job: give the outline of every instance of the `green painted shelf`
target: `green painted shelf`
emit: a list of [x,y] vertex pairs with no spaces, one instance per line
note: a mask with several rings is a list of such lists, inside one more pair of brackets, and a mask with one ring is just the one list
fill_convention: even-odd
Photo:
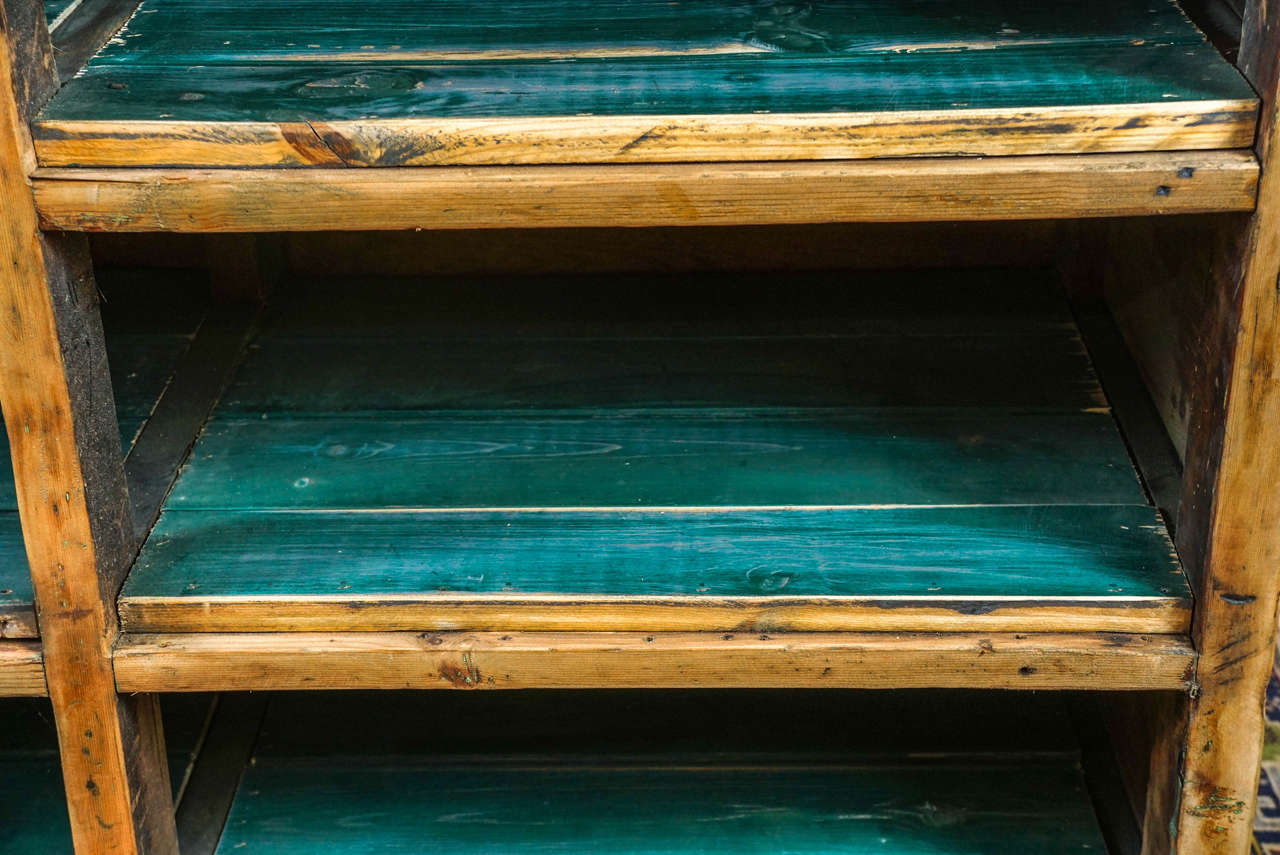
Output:
[[1187,629],[1189,590],[1159,515],[1148,504],[1064,302],[1048,274],[989,272],[866,277],[856,290],[839,276],[795,275],[701,282],[680,277],[604,282],[593,277],[504,283],[297,283],[283,290],[186,463],[120,596],[121,620],[130,632],[449,629],[506,630],[992,629],[1181,632]]
[[[169,382],[178,363],[190,345],[203,313],[185,292],[151,302],[158,287],[155,276],[127,271],[107,271],[101,277],[107,293],[120,295],[119,305],[104,305],[103,311],[107,333],[107,350],[123,447],[128,451]],[[7,436],[0,435],[0,637],[35,637],[33,594],[19,520]],[[141,293],[143,288],[148,296],[146,307],[129,295]]]
[[51,102],[34,124],[38,156],[45,166],[329,166],[837,159],[915,155],[1033,154],[1242,148],[1251,142],[1258,103],[1249,87],[1170,0],[1092,0],[1066,14],[1035,0],[979,0],[958,6],[951,0],[841,0],[814,5],[771,0],[503,0],[499,2],[310,0],[304,6],[283,0],[255,4],[252,16],[230,0],[143,0],[136,15]]

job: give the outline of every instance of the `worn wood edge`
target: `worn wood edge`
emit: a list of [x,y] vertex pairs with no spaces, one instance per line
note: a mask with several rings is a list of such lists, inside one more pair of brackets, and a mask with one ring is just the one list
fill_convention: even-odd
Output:
[[0,642],[0,697],[47,697],[47,692],[41,648],[38,642],[5,640]]
[[515,117],[466,119],[420,118],[279,122],[136,121],[39,119],[32,125],[38,164],[48,167],[240,167],[357,166],[364,167],[849,159],[949,155],[1018,155],[1246,148],[1252,144],[1258,116],[1257,99],[1067,106],[845,113]]
[[24,603],[0,608],[0,639],[31,639],[38,638],[39,633],[34,604]]
[[1062,218],[1252,210],[1259,176],[1256,158],[1246,151],[988,158],[940,158],[775,164],[696,164],[280,170],[37,170],[32,182],[43,229],[75,231],[170,232],[327,231],[585,226],[732,225],[834,222],[907,222]]
[[921,597],[832,598],[779,597],[702,599],[698,597],[601,597],[501,594],[490,596],[432,595],[387,597],[289,596],[254,598],[230,597],[122,597],[118,605],[122,627],[129,632],[183,632],[473,630],[514,631],[727,631],[731,632],[920,631],[991,631],[1180,633],[1190,629],[1191,603],[1186,598],[939,598]]
[[960,634],[826,633],[793,634],[639,633],[406,633],[123,635],[115,648],[115,674],[121,692],[329,689],[524,688],[835,687],[856,688],[1151,689],[1186,691],[1196,658],[1186,637],[1112,634]]

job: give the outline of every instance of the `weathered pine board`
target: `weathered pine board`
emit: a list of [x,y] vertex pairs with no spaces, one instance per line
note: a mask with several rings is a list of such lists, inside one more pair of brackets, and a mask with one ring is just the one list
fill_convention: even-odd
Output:
[[313,5],[304,17],[277,1],[249,18],[226,2],[146,0],[128,24],[46,108],[33,128],[39,160],[43,166],[375,166],[859,158],[931,154],[1011,154],[1235,148],[1251,143],[1258,105],[1252,91],[1171,2],[1096,4],[1070,17],[1031,2],[970,4],[960,13],[943,0],[896,4],[881,0],[848,0],[815,8],[779,2],[658,3],[512,2],[481,6],[462,2],[361,4],[349,0]]
[[168,508],[212,510],[446,508],[597,508],[830,505],[1077,504],[1141,504],[1144,497],[1113,421],[1107,412],[906,411],[843,409],[729,410],[504,412],[316,417],[216,417],[210,421],[171,493]]
[[374,632],[364,630],[336,632],[247,632],[123,635],[113,658],[118,688],[125,692],[268,691],[472,689],[665,689],[745,688],[832,689],[979,688],[1033,690],[1188,691],[1196,657],[1185,635],[1076,632],[1053,633],[993,632],[724,633],[676,632]]
[[121,620],[126,630],[146,632],[342,629],[356,621],[364,629],[687,629],[756,631],[1003,627],[1031,630],[1074,622],[1083,627],[1155,632],[1185,631],[1190,609],[1189,591],[1159,516],[1146,506],[1051,506],[772,512],[532,513],[447,514],[172,512],[164,514],[120,597]]
[[[772,163],[674,163],[466,168],[322,169],[41,169],[31,181],[42,226],[50,230],[200,233],[375,230],[681,226],[983,221],[1159,215],[1251,210],[1255,207],[1259,164],[1250,152],[1221,150],[988,158],[954,157]],[[139,149],[136,140],[120,147],[126,161]]]
[[886,759],[816,765],[801,762],[652,757],[633,761],[560,762],[532,757],[485,763],[333,757],[306,760],[259,755],[247,770],[217,851],[223,855],[288,854],[326,850],[397,855],[427,851],[449,855],[497,851],[523,855],[590,849],[630,855],[668,855],[675,852],[812,854],[886,852],[907,855],[1038,852],[1060,855],[1105,851],[1074,756],[1028,759],[979,758],[920,761]]

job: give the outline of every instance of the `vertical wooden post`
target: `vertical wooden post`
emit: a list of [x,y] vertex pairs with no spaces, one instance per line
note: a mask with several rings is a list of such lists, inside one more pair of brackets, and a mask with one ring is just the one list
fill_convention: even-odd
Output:
[[1263,736],[1265,691],[1272,666],[1280,588],[1280,149],[1277,143],[1277,55],[1280,51],[1280,0],[1256,0],[1247,11],[1239,65],[1261,94],[1264,106],[1257,148],[1263,167],[1257,210],[1240,233],[1233,258],[1223,260],[1218,274],[1217,316],[1213,325],[1222,356],[1195,389],[1179,533],[1180,550],[1198,584],[1198,596],[1193,634],[1200,657],[1197,695],[1191,699],[1175,843],[1177,855],[1245,855],[1249,850]]
[[57,726],[74,843],[80,855],[176,853],[176,834],[157,705],[154,697],[121,698],[116,693],[110,655],[117,631],[113,601],[134,549],[120,443],[87,244],[79,235],[41,235],[27,178],[35,164],[25,119],[54,87],[48,37],[38,1],[8,0],[0,8],[0,268],[0,395],[10,439],[19,507],[34,586],[48,686]]

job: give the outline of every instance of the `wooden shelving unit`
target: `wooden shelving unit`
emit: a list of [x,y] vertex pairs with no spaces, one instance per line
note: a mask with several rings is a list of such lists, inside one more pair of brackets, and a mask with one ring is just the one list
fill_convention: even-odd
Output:
[[[1280,461],[1267,452],[1280,438],[1280,189],[1273,172],[1280,9],[1270,0],[1247,3],[1234,66],[1172,1],[1121,0],[1066,10],[1020,0],[847,0],[824,4],[547,0],[382,2],[268,0],[251,11],[225,0],[86,0],[62,6],[3,0],[0,60],[0,279],[9,319],[0,326],[0,385],[16,481],[0,546],[32,584],[5,583],[0,692],[50,696],[75,850],[81,854],[415,850],[425,839],[486,853],[511,840],[648,853],[662,840],[696,842],[711,819],[725,848],[948,850],[1244,855],[1280,585]],[[1104,711],[1106,745],[1026,751],[1007,743],[925,760],[923,737],[832,760],[750,744],[733,754],[567,755],[562,739],[490,756],[349,748],[319,738],[304,757],[271,744],[318,696],[211,718],[175,822],[158,695],[168,693],[349,689],[913,689],[1086,691]],[[1058,220],[1059,270],[834,274],[506,277],[497,282],[282,277],[269,299],[263,233],[1013,221]],[[213,270],[214,308],[194,316],[165,309],[166,332],[146,331],[148,313],[100,304],[86,232],[224,233],[197,260]],[[1160,313],[1115,312],[1141,373],[1086,302],[1166,279]],[[1169,369],[1144,350],[1166,325],[1184,350]],[[1108,791],[1089,769],[1099,755],[1118,758],[1122,780]],[[343,813],[397,818],[353,837]],[[1183,459],[1168,463],[1166,424],[1187,432]],[[410,710],[365,714],[356,729],[371,733]],[[1184,222],[1203,223],[1204,241],[1170,240]],[[425,780],[448,812],[423,809]]]

